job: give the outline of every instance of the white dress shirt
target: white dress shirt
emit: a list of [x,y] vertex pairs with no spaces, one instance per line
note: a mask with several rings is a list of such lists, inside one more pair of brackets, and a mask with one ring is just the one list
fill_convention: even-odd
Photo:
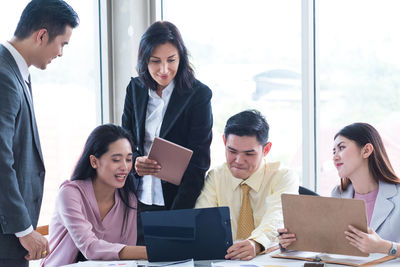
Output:
[[[29,90],[27,90],[28,86],[29,74],[30,76],[28,66],[25,60],[19,52],[18,52],[8,41],[3,43],[3,44],[8,50],[11,54],[16,62],[19,70],[26,84],[26,88],[24,89],[29,93],[27,94],[31,97]],[[18,237],[22,237],[32,232],[34,230],[33,229],[32,225],[25,230],[14,234]]]
[[[167,87],[162,90],[162,95],[161,97],[157,95],[156,91],[149,89],[149,97],[146,114],[145,128],[144,147],[145,155],[148,155],[154,138],[159,136],[162,123],[172,92],[173,92],[175,84],[173,80]],[[146,175],[141,178],[138,190],[138,199],[143,203],[149,205],[156,205],[163,206],[165,205],[164,200],[161,182],[160,179],[151,175]]]

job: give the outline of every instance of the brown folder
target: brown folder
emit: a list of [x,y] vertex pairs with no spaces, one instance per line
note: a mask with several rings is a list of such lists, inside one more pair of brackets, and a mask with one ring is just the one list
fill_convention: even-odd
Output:
[[349,230],[347,225],[352,225],[364,232],[367,232],[367,221],[365,203],[363,200],[300,195],[281,194],[284,224],[288,231],[296,234],[296,241],[287,248],[291,250],[307,251],[367,257],[369,254],[361,252],[357,248],[353,247],[345,237],[344,231]]
[[330,254],[321,254],[314,252],[303,252],[291,250],[291,251],[282,252],[271,255],[272,258],[280,258],[298,260],[316,262],[321,262],[331,264],[336,264],[352,266],[358,266],[362,267],[369,266],[374,266],[378,264],[392,260],[396,258],[395,256],[390,256],[382,254],[372,254],[371,253],[369,257],[349,256]]
[[179,185],[193,153],[193,151],[181,146],[166,140],[158,137],[155,137],[149,152],[148,158],[157,161],[161,166],[161,170],[155,176],[176,185]]

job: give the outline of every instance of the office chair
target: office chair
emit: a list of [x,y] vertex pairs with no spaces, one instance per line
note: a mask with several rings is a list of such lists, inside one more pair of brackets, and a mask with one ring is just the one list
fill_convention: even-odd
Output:
[[298,189],[299,194],[304,195],[309,195],[318,196],[320,195],[315,192],[305,187],[301,186],[299,186],[299,191]]

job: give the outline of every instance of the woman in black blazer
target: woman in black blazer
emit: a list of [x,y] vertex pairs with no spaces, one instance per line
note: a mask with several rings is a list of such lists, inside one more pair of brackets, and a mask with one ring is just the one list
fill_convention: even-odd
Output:
[[139,202],[140,210],[180,209],[187,208],[193,208],[196,200],[203,186],[205,173],[210,165],[210,146],[212,138],[212,117],[211,102],[212,92],[207,86],[195,79],[193,71],[188,60],[188,53],[178,30],[172,23],[164,21],[152,24],[142,36],[139,48],[137,70],[140,77],[132,78],[127,88],[122,122],[122,126],[131,132],[136,146],[134,156],[138,197],[141,201],[140,194],[153,195],[143,184],[143,176],[156,174],[160,167],[157,162],[147,159],[148,150],[155,135],[193,150],[193,155],[183,177],[181,184],[177,186],[167,182],[161,181],[162,194],[164,205],[152,203],[151,199],[143,202]]

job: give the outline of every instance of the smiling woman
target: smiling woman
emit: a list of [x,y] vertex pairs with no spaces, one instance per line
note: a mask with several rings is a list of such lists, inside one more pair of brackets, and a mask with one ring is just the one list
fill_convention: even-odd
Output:
[[[381,137],[376,129],[368,123],[353,123],[340,130],[334,137],[333,160],[338,172],[340,179],[340,185],[335,187],[332,193],[332,197],[361,199],[365,201],[367,215],[368,231],[369,232],[365,233],[350,225],[347,231],[344,232],[349,243],[364,253],[382,253],[392,255],[400,256],[400,231],[394,226],[400,224],[400,180],[393,170]],[[295,233],[287,233],[287,229],[278,229],[281,234],[279,237],[280,243],[285,248],[296,240]]]
[[150,60],[148,66],[148,70],[152,78],[156,81],[158,85],[157,89],[157,93],[161,98],[162,94],[162,90],[166,88],[171,82],[175,78],[179,65],[179,53],[177,49],[173,44],[169,43],[165,43],[156,47],[150,57]]
[[[96,169],[96,176],[93,182],[93,187],[95,188],[95,192],[110,191],[108,190],[114,191],[115,188],[121,188],[124,186],[126,179],[132,168],[132,147],[130,142],[126,139],[119,139],[109,145],[108,151],[99,158],[94,155],[90,155],[89,157],[92,168]],[[78,174],[75,174],[78,179]]]
[[[139,47],[137,70],[140,77],[132,78],[127,88],[124,109],[122,117],[122,126],[132,133],[136,147],[133,156],[136,175],[135,184],[138,190],[139,207],[141,211],[151,210],[193,208],[196,200],[204,183],[204,176],[210,165],[210,145],[212,137],[211,131],[213,122],[211,107],[212,92],[207,86],[196,80],[188,59],[188,53],[178,29],[171,22],[163,21],[152,24],[142,36]],[[156,136],[193,150],[193,155],[179,186],[169,183],[162,183],[160,179],[154,176],[162,168],[157,162],[147,158],[151,146]],[[144,244],[140,219],[138,225],[138,244]]]
[[90,135],[70,181],[65,181],[61,186],[57,200],[56,210],[50,225],[51,230],[49,235],[50,253],[41,263],[42,266],[60,266],[87,259],[92,260],[147,259],[146,248],[136,246],[137,233],[136,228],[137,202],[133,187],[131,171],[132,167],[132,143],[129,133],[121,127],[109,124],[97,127]]

